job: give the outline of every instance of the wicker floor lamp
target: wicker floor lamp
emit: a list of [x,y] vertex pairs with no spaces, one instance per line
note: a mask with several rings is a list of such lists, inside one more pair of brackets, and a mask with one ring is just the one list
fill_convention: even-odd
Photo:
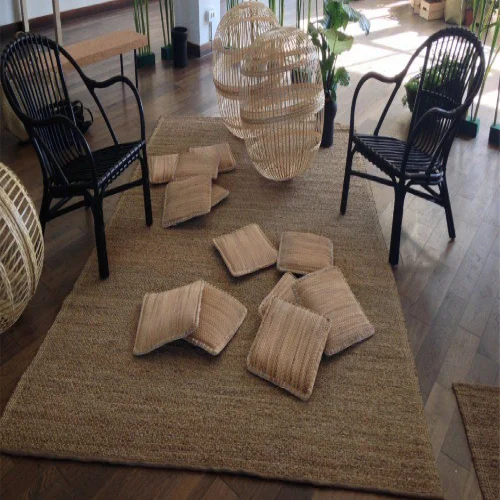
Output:
[[316,50],[304,32],[295,28],[284,27],[271,30],[259,36],[246,53],[241,69],[242,98],[240,104],[240,113],[247,149],[255,167],[264,177],[279,181],[288,180],[300,174],[310,167],[321,140],[323,124],[324,94],[320,68]]
[[19,318],[35,291],[42,271],[44,249],[43,236],[36,209],[27,192],[16,175],[0,162],[0,334],[7,330]]
[[249,1],[237,5],[228,11],[223,17],[220,22],[215,35],[213,45],[213,79],[217,94],[220,113],[228,129],[237,137],[243,138],[241,125],[239,100],[240,96],[240,69],[241,63],[252,42],[261,34],[277,26],[278,22],[273,12],[259,1]]

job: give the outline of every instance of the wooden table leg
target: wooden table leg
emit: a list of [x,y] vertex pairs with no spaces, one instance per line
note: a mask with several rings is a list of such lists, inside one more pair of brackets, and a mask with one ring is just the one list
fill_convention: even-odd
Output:
[[60,8],[59,4],[59,0],[52,0],[53,10],[54,19],[56,30],[56,40],[59,45],[63,45],[62,31],[61,22]]
[[137,56],[137,51],[138,50],[134,49],[134,59],[135,77],[135,84],[137,89],[139,89],[138,71]]
[[27,0],[21,0],[21,13],[22,17],[23,31],[27,33],[28,31],[29,33],[29,17],[27,7]]

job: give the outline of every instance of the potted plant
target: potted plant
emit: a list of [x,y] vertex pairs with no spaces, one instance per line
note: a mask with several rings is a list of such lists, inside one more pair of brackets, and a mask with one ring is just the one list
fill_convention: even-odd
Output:
[[[460,74],[458,67],[461,63],[446,56],[439,63],[429,68],[424,72],[421,68],[419,73],[408,80],[404,86],[405,90],[405,94],[402,98],[403,105],[408,107],[411,112],[413,112],[419,86],[421,79],[424,77],[423,88],[428,91],[435,91],[438,95],[443,87],[449,86],[450,82],[454,83],[452,86],[459,96],[460,89],[457,82],[453,82],[455,75]],[[435,106],[439,106],[439,98],[436,98]],[[427,105],[429,108],[433,106],[428,99]]]
[[350,6],[350,0],[324,0],[324,18],[314,23],[309,23],[308,31],[313,43],[319,50],[320,62],[325,98],[325,111],[323,135],[321,143],[321,147],[331,147],[333,143],[334,121],[337,109],[337,85],[346,86],[350,83],[350,77],[345,67],[337,67],[337,60],[339,55],[351,49],[354,41],[353,37],[345,33],[345,29],[350,22],[357,22],[365,34],[369,34],[370,23],[364,15]]
[[134,20],[136,31],[147,36],[148,42],[147,46],[139,49],[139,53],[137,57],[137,66],[140,68],[148,66],[155,66],[155,54],[151,51],[150,42],[149,10],[149,0],[134,0],[133,6]]
[[486,50],[486,42],[491,33],[491,43],[488,56],[483,80],[476,103],[471,105],[470,110],[470,115],[463,120],[460,127],[460,132],[470,137],[476,137],[480,126],[480,120],[478,117],[478,113],[486,81],[497,56],[500,50],[500,23],[499,4],[498,0],[472,0],[473,18],[470,30],[475,33],[482,42]]
[[174,0],[159,0],[161,20],[164,43],[164,45],[161,49],[161,58],[164,60],[172,60],[173,56],[172,42],[171,31],[174,26],[175,22],[174,11]]

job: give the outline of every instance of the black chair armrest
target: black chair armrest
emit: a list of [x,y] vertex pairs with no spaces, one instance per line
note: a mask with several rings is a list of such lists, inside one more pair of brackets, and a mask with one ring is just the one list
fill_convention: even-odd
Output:
[[[440,117],[453,120],[459,120],[463,115],[467,108],[467,105],[464,104],[452,110],[448,111],[438,107],[431,108],[422,115],[413,128],[407,142],[401,165],[401,173],[404,174],[408,158],[412,149],[415,145],[415,141],[419,136],[424,128],[428,126],[428,120],[432,117]],[[450,135],[454,133],[454,127],[450,127],[446,134],[441,139],[434,149],[438,152],[441,151],[441,147]],[[434,156],[427,170],[428,174],[434,167],[436,158]]]
[[64,173],[61,169],[52,151],[48,148],[43,139],[37,130],[56,125],[58,125],[70,130],[77,143],[84,150],[86,159],[88,164],[91,169],[94,186],[97,188],[97,183],[98,179],[92,152],[85,138],[75,123],[66,116],[62,115],[54,115],[46,119],[33,119],[26,115],[23,115],[23,121],[27,127],[31,129],[35,138],[45,155],[52,160],[53,164],[56,165],[62,178],[65,179]]
[[92,90],[91,92],[96,100],[101,112],[105,116],[104,110],[101,109],[100,102],[95,95],[92,89],[104,89],[118,83],[122,83],[128,86],[131,90],[135,98],[138,108],[140,118],[141,134],[141,140],[145,141],[145,124],[143,104],[136,87],[134,85],[126,76],[118,75],[103,81],[96,81],[89,78],[82,73],[83,79],[88,88]]
[[364,75],[359,81],[354,92],[351,108],[350,125],[351,134],[353,133],[355,121],[355,112],[358,96],[363,86],[368,80],[373,79],[380,81],[380,82],[390,84],[395,83],[396,85],[387,103],[376,127],[373,135],[378,135],[378,133],[396,93],[400,87],[408,69],[408,65],[403,71],[394,76],[390,77],[374,72],[370,72]]
[[100,82],[94,80],[86,76],[82,69],[74,59],[64,48],[59,46],[58,49],[60,52],[69,62],[77,72],[95,101],[104,119],[115,145],[119,144],[118,140],[100,100],[95,93],[95,89],[100,88],[106,88],[116,83],[123,83],[130,87],[138,104],[140,118],[141,132],[141,140],[145,142],[145,126],[144,113],[141,99],[135,87],[130,80],[123,76],[118,75],[107,80]]

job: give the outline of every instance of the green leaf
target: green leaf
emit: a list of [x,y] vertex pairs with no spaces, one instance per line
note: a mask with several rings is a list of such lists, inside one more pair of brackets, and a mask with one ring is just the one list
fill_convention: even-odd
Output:
[[326,21],[326,28],[329,29],[333,28],[334,29],[346,28],[349,21],[349,16],[345,9],[343,8],[343,4],[337,0],[329,0],[324,4],[324,9]]
[[370,28],[370,22],[365,15],[353,8],[347,3],[341,3],[343,9],[346,13],[348,17],[349,22],[357,22],[365,34],[369,34]]
[[334,29],[329,29],[324,31],[324,35],[327,42],[330,50],[334,55],[338,55],[346,51],[350,50],[352,46],[354,41],[353,37],[342,32]]
[[338,84],[342,86],[348,86],[350,82],[350,76],[345,67],[338,67],[336,71],[333,79],[335,84]]

